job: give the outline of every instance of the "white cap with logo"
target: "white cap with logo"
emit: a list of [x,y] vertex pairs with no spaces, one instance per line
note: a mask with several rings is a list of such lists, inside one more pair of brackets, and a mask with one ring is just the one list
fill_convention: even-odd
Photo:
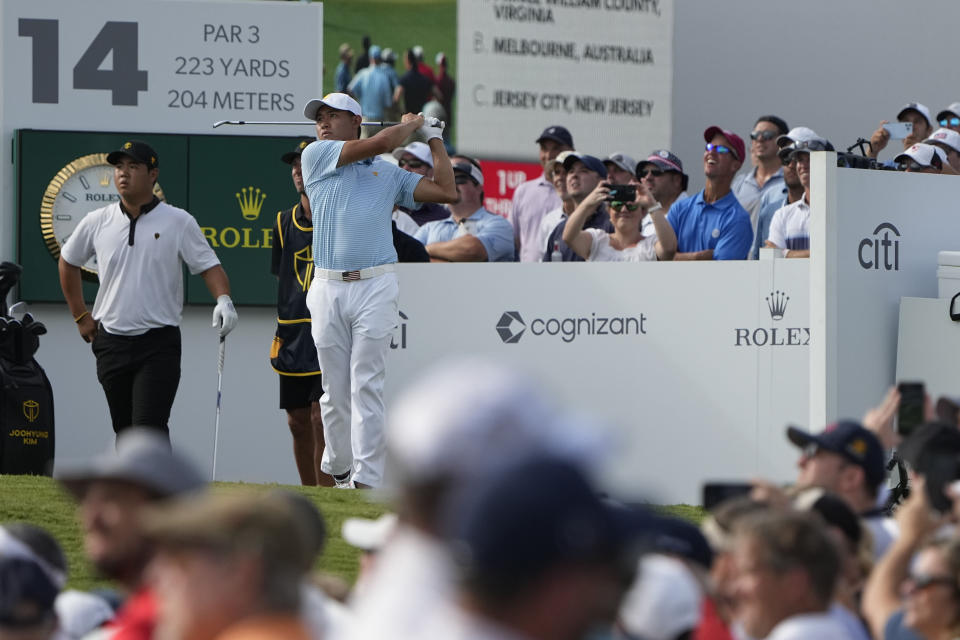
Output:
[[919,143],[913,145],[908,149],[894,158],[894,161],[899,163],[908,160],[912,160],[924,167],[934,167],[939,169],[947,160],[945,152],[940,148],[930,144]]
[[946,128],[939,128],[933,132],[930,137],[923,141],[925,144],[942,144],[949,147],[955,151],[960,152],[960,133],[954,130]]
[[425,142],[415,141],[404,147],[397,147],[392,153],[393,157],[399,161],[404,153],[412,155],[432,168],[433,164],[432,153],[429,146]]
[[304,107],[304,116],[310,120],[315,121],[321,105],[326,105],[334,109],[351,112],[355,115],[362,116],[361,108],[358,102],[348,95],[343,93],[329,93],[321,99],[312,99]]

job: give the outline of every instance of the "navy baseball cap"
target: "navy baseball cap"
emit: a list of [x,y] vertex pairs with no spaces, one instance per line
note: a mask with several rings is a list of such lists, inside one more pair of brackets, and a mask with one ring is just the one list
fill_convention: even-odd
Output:
[[603,162],[594,156],[574,152],[568,155],[563,162],[563,166],[568,172],[575,162],[580,161],[590,170],[599,174],[601,178],[607,178],[607,169]]
[[572,136],[564,126],[554,125],[546,128],[537,139],[535,142],[539,144],[541,142],[545,140],[552,140],[560,144],[573,148],[574,146]]
[[313,140],[311,139],[301,139],[296,145],[293,151],[290,151],[282,155],[281,161],[287,164],[292,164],[294,159],[300,157],[303,151]]
[[878,485],[885,479],[885,458],[882,445],[874,434],[855,421],[844,420],[831,424],[820,434],[812,434],[790,425],[787,430],[787,436],[791,443],[801,448],[811,445],[838,454],[864,469],[867,482],[874,487]]
[[121,161],[124,156],[129,157],[140,163],[146,164],[149,169],[157,168],[159,164],[157,152],[147,143],[140,141],[132,140],[124,143],[121,148],[108,154],[107,159],[108,163],[114,165]]
[[631,552],[638,551],[651,524],[651,516],[641,511],[607,503],[598,496],[583,473],[569,462],[546,456],[536,456],[512,465],[469,487],[446,515],[446,528],[453,544],[454,557],[468,579],[509,581],[534,578],[554,567],[577,563],[611,564],[618,567],[636,563],[636,556],[631,557]]
[[26,558],[4,556],[0,558],[0,627],[13,628],[27,628],[36,626],[56,619],[54,604],[59,588],[39,564]]
[[647,158],[637,163],[635,171],[638,176],[647,164],[651,164],[661,171],[673,171],[685,176],[682,161],[672,151],[665,149],[656,149]]

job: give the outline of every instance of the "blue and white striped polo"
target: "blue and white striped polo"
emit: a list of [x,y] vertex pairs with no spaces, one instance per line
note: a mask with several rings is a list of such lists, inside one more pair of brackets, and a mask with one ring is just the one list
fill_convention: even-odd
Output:
[[379,158],[357,162],[336,168],[344,141],[319,140],[304,148],[301,159],[305,189],[310,202],[314,230],[313,243],[314,262],[318,268],[342,271],[357,270],[398,261],[392,238],[391,215],[395,204],[415,209],[413,193],[422,176],[404,170]]

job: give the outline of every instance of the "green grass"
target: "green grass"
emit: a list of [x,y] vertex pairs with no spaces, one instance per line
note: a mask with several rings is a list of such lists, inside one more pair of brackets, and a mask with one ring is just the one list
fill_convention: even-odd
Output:
[[[45,477],[0,475],[0,522],[27,521],[44,528],[56,537],[67,556],[70,569],[69,585],[73,588],[84,590],[108,584],[98,576],[83,554],[81,535],[75,502],[54,480]],[[338,576],[352,584],[356,576],[359,551],[344,542],[341,536],[342,523],[348,517],[374,518],[386,511],[387,506],[369,501],[369,492],[268,484],[216,483],[213,490],[243,488],[258,491],[264,491],[280,487],[297,492],[311,499],[324,515],[329,533],[325,552],[317,562],[317,569]],[[700,507],[685,505],[657,507],[662,512],[698,523],[705,513]]]
[[419,45],[424,48],[424,61],[433,68],[436,53],[443,51],[448,58],[448,68],[452,74],[456,73],[457,37],[456,0],[323,0],[324,20],[323,49],[324,68],[323,83],[324,93],[334,89],[334,75],[339,59],[338,50],[341,43],[350,43],[356,57],[362,52],[361,42],[364,35],[370,35],[372,43],[384,48],[391,48],[397,53],[396,72],[402,76],[404,72],[403,55],[406,49]]

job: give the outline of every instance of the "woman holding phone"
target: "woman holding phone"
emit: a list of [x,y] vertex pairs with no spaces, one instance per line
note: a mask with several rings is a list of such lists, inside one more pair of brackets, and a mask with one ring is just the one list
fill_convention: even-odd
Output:
[[[676,234],[666,218],[666,211],[660,208],[651,213],[656,235],[644,236],[641,232],[641,223],[649,208],[656,204],[642,184],[634,180],[628,185],[617,185],[614,192],[610,183],[603,181],[589,194],[584,198],[570,215],[563,231],[563,241],[586,261],[615,261],[634,262],[660,260],[672,260],[677,248]],[[584,222],[603,201],[607,201],[609,214],[615,232],[608,233],[601,229],[584,229]]]

